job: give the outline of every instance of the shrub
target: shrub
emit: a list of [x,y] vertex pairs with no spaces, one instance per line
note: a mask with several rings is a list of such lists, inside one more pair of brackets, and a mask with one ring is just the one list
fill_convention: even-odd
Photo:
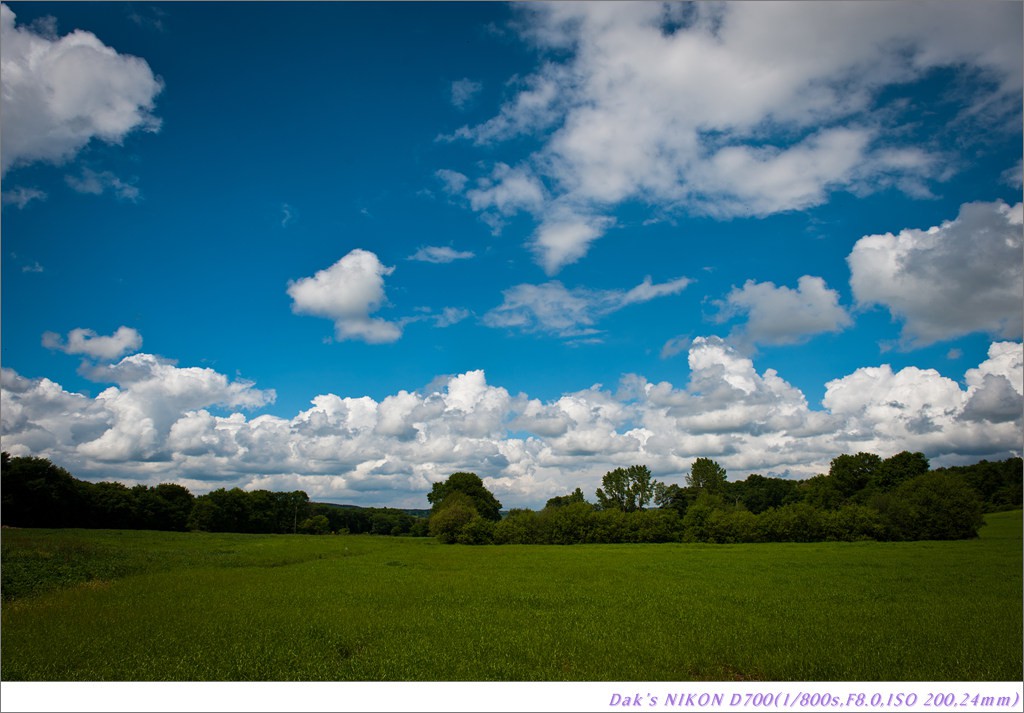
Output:
[[957,474],[941,472],[930,472],[907,481],[893,491],[893,497],[882,501],[885,510],[884,514],[894,535],[899,539],[912,540],[932,539],[937,540],[965,539],[976,537],[979,529],[983,523],[982,502],[977,493]]

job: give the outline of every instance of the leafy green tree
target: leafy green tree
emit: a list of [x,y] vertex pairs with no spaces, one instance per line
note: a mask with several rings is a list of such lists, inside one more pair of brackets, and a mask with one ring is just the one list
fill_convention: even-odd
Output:
[[758,532],[758,540],[766,542],[815,542],[824,540],[824,515],[821,511],[805,502],[799,502],[766,511],[757,516],[756,528]]
[[624,514],[629,541],[639,543],[655,543],[677,541],[682,537],[682,519],[674,509],[654,509],[650,510],[638,511]]
[[726,506],[721,496],[702,491],[688,508],[682,521],[683,529],[683,540],[691,542],[708,542],[712,541],[714,531],[713,524],[713,513],[720,510],[727,510]]
[[3,525],[25,527],[78,527],[87,526],[88,509],[87,484],[74,478],[69,472],[44,458],[28,457],[11,457],[4,451],[0,477],[0,498],[2,505],[1,517]]
[[751,542],[758,542],[759,534],[756,527],[758,517],[740,505],[729,510],[717,509],[713,511],[705,524],[705,529],[710,542],[725,544]]
[[873,507],[852,503],[844,505],[838,509],[821,513],[822,523],[825,539],[843,541],[876,540],[886,539],[886,531],[884,519],[879,511]]
[[431,491],[427,496],[428,501],[432,504],[432,512],[437,513],[447,498],[454,492],[460,492],[467,496],[478,514],[488,520],[497,521],[501,519],[501,504],[495,497],[484,485],[480,477],[473,473],[463,472],[452,473],[444,482],[434,483]]
[[875,501],[888,521],[896,538],[908,540],[946,540],[975,538],[983,523],[982,502],[979,496],[965,481],[963,477],[953,473],[929,472],[905,482],[888,497],[883,497]]
[[889,492],[908,480],[928,472],[930,467],[927,457],[922,452],[913,452],[903,451],[884,460],[879,464],[871,482],[872,487],[879,492]]
[[585,497],[581,489],[578,486],[572,493],[562,496],[556,496],[549,499],[544,508],[561,507],[575,503],[586,503]]
[[656,481],[652,483],[652,474],[646,465],[634,465],[627,468],[618,468],[605,474],[602,479],[602,488],[598,488],[596,492],[599,508],[604,509],[616,509],[626,512],[641,510],[653,499],[657,485]]
[[457,542],[461,531],[472,519],[480,517],[472,497],[461,491],[453,491],[446,496],[437,509],[431,516],[429,522],[429,533],[443,543],[450,544]]
[[298,531],[304,534],[325,535],[331,532],[329,520],[325,515],[315,515],[302,521],[298,527]]
[[831,461],[829,475],[835,487],[844,499],[848,499],[866,488],[869,483],[876,479],[881,468],[882,460],[879,456],[871,453],[860,452],[854,455],[845,454],[838,456]]
[[687,485],[700,492],[711,494],[722,494],[727,486],[726,470],[713,460],[706,458],[697,458],[691,468],[691,472],[687,477]]
[[190,529],[214,532],[236,532],[241,533],[250,532],[250,500],[247,493],[238,487],[228,490],[221,488],[197,497],[189,523]]
[[138,492],[136,496],[140,526],[147,529],[179,531],[185,530],[193,507],[195,498],[184,486],[171,483],[161,483],[154,487],[138,486],[132,489]]
[[726,496],[727,500],[735,499],[742,503],[750,512],[756,515],[770,508],[777,507],[800,500],[798,481],[769,477],[765,477],[756,473],[748,476],[746,480],[730,483]]
[[983,501],[983,506],[986,511],[992,511],[1019,508],[1024,502],[1024,488],[1022,484],[1024,473],[1024,462],[1019,456],[999,462],[993,462],[982,460],[975,464],[966,466],[959,466],[937,469],[938,471],[958,474],[977,492]]
[[540,530],[543,541],[549,544],[576,544],[593,542],[596,525],[596,518],[594,509],[586,502],[576,502],[561,507],[547,508],[540,513]]
[[499,544],[540,544],[540,531],[539,514],[533,510],[525,509],[513,509],[499,522],[495,524],[494,535],[494,541]]
[[137,492],[118,482],[85,483],[88,495],[89,527],[117,529],[132,529],[138,525]]
[[461,528],[456,536],[456,542],[460,544],[477,545],[492,544],[496,525],[495,522],[478,516],[475,516]]
[[675,483],[667,485],[659,482],[655,495],[655,502],[658,507],[664,509],[674,509],[682,518],[686,514],[688,507],[697,499],[699,491],[691,487],[681,487]]
[[803,496],[803,501],[812,506],[821,510],[833,510],[839,508],[846,499],[833,478],[824,474],[818,474],[801,483],[800,490]]

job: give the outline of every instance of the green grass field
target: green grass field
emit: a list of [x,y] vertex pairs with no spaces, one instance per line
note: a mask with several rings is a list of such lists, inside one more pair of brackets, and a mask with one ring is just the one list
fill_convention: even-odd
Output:
[[2,679],[7,680],[337,680],[657,681],[662,680],[1021,680],[1022,674],[1022,512],[990,514],[978,540],[953,542],[712,545],[444,546],[427,539],[357,536],[294,536],[66,530],[3,530]]

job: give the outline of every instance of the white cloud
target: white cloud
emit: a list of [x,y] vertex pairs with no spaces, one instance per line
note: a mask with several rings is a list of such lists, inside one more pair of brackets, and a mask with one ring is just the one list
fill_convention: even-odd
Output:
[[1024,352],[1020,344],[1005,342],[991,344],[988,353],[988,359],[977,368],[968,370],[965,375],[965,380],[969,387],[968,398],[961,416],[964,420],[998,423],[1018,421],[1024,410]]
[[896,234],[868,235],[858,240],[847,259],[851,272],[851,285],[855,299],[861,306],[882,305],[902,322],[901,345],[905,348],[917,347],[975,332],[983,332],[1006,338],[1020,338],[1024,321],[1024,266],[1021,259],[1024,242],[1022,203],[1012,207],[998,200],[993,203],[970,203],[962,205],[957,218],[927,229],[906,229]]
[[151,114],[156,96],[163,86],[145,61],[136,57],[118,54],[90,32],[77,30],[61,37],[16,26],[15,13],[5,4],[0,9],[0,71],[3,75],[2,98],[4,109],[0,155],[0,173],[5,173],[12,167],[37,161],[46,161],[59,164],[70,159],[94,138],[118,145],[133,130],[156,131],[161,123]]
[[451,89],[451,99],[453,106],[459,109],[464,109],[483,88],[481,83],[465,78],[452,82]]
[[448,193],[455,194],[461,193],[464,189],[468,181],[468,177],[459,172],[448,169],[440,169],[435,172],[435,176],[444,183],[445,188]]
[[446,246],[425,246],[420,248],[412,255],[408,259],[410,260],[441,264],[475,257],[474,253],[467,251],[458,251]]
[[565,266],[578,261],[586,254],[591,243],[602,236],[614,223],[615,219],[574,214],[570,211],[559,210],[553,215],[545,218],[534,234],[531,245],[539,262],[549,276],[555,274]]
[[82,354],[94,359],[111,360],[119,358],[127,353],[136,351],[142,346],[142,338],[137,330],[121,325],[112,336],[101,336],[91,329],[75,328],[68,333],[66,341],[57,333],[47,332],[43,334],[42,345],[47,348],[57,350],[69,354]]
[[689,350],[693,340],[689,335],[681,335],[669,339],[663,346],[660,353],[661,359],[667,359]]
[[1020,343],[994,343],[985,362],[965,373],[966,388],[932,370],[868,366],[827,384],[823,411],[810,408],[803,394],[772,369],[759,372],[751,361],[716,337],[695,337],[688,351],[689,381],[681,387],[628,374],[614,391],[598,385],[545,401],[489,384],[482,370],[441,377],[420,390],[401,390],[382,399],[321,394],[312,399],[310,407],[290,417],[243,414],[272,402],[275,394],[207,369],[183,368],[145,353],[87,371],[92,379],[115,384],[94,397],[69,392],[49,379],[28,379],[7,368],[0,370],[0,442],[8,453],[49,457],[78,475],[151,483],[175,480],[198,492],[224,487],[304,489],[314,498],[423,508],[430,485],[459,470],[477,471],[506,507],[540,507],[548,498],[580,487],[590,496],[608,469],[645,462],[660,481],[681,482],[696,457],[713,457],[736,479],[752,472],[806,477],[826,471],[835,455],[865,451],[887,456],[903,450],[922,451],[937,465],[1004,458],[1021,450],[1024,349]]
[[451,326],[468,318],[471,313],[467,310],[463,308],[445,307],[440,314],[435,316],[435,325],[440,328]]
[[477,180],[475,188],[467,190],[465,194],[473,210],[483,212],[485,218],[496,234],[500,232],[503,223],[502,216],[509,216],[521,211],[535,212],[540,210],[545,200],[545,193],[543,185],[529,170],[522,167],[513,168],[503,163],[497,163],[489,177],[482,177]]
[[[542,146],[517,169],[523,182],[546,187],[541,205],[506,202],[506,210],[527,210],[541,224],[530,243],[549,275],[582,257],[607,226],[600,222],[620,203],[640,200],[655,209],[708,214],[716,217],[759,216],[820,205],[835,191],[867,192],[893,187],[920,198],[931,195],[929,185],[949,177],[945,157],[900,143],[900,128],[911,120],[905,107],[883,95],[886,87],[912,83],[938,68],[950,68],[971,80],[962,116],[1018,124],[1021,72],[1020,5],[990,5],[981,13],[970,3],[704,3],[697,4],[602,3],[529,3],[520,6],[522,35],[540,49],[545,59],[489,121],[461,128],[446,138],[490,145],[526,134],[539,138]],[[491,222],[494,203],[479,201],[472,206]]]
[[600,318],[630,305],[649,301],[659,297],[677,294],[688,286],[692,280],[683,277],[655,285],[647,276],[641,284],[627,291],[617,290],[592,290],[585,288],[568,289],[558,280],[539,285],[519,284],[503,292],[503,303],[484,315],[483,321],[487,326],[511,328],[526,332],[546,332],[567,338],[586,337],[600,333],[594,326]]
[[581,288],[570,291],[557,280],[540,285],[519,284],[503,292],[503,303],[484,315],[483,321],[486,326],[512,328],[527,332],[545,331],[564,337],[582,336],[597,333],[593,326],[596,320],[596,303],[601,300],[590,291]]
[[967,370],[966,379],[969,385],[966,392],[954,381],[934,371],[908,367],[895,373],[889,365],[862,368],[843,378],[828,382],[823,404],[843,422],[840,440],[863,443],[863,450],[877,452],[896,444],[903,444],[903,449],[931,454],[958,454],[961,460],[1001,450],[1007,453],[1020,453],[1023,416],[1021,410],[1022,348],[1020,343],[996,343],[990,348],[989,357],[978,369]]
[[92,399],[67,392],[49,380],[27,380],[5,368],[3,375],[4,441],[13,441],[11,453],[30,452],[38,448],[35,444],[47,443],[61,452],[61,460],[73,462],[118,463],[129,469],[135,467],[144,472],[148,461],[170,462],[187,454],[172,455],[170,445],[181,446],[181,427],[172,434],[174,424],[181,419],[193,418],[190,411],[216,405],[232,408],[257,408],[273,401],[275,392],[255,390],[250,382],[232,381],[210,369],[178,367],[150,354],[134,354],[115,364],[95,367],[85,372],[92,380],[115,383]]
[[368,316],[380,309],[385,302],[384,277],[391,274],[395,268],[383,265],[374,253],[360,249],[354,249],[329,268],[319,271],[313,276],[289,282],[287,291],[293,302],[292,309],[297,314],[308,314],[332,319],[335,324],[335,335],[338,340],[360,340],[372,344],[393,342],[401,338],[402,330],[399,324]]
[[816,334],[841,331],[852,323],[845,309],[838,304],[838,293],[828,288],[823,278],[805,275],[799,278],[796,290],[770,282],[758,283],[750,279],[740,288],[733,288],[721,304],[723,320],[738,314],[746,314],[749,320],[733,334],[742,342],[765,344],[793,344],[801,342]]
[[12,190],[3,192],[0,198],[3,205],[14,205],[23,210],[32,200],[44,201],[47,197],[46,193],[38,189],[19,186]]
[[1024,160],[1018,160],[1016,165],[1004,171],[1001,177],[1004,183],[1014,188],[1021,189],[1024,185]]
[[123,181],[110,171],[96,172],[88,168],[84,168],[81,177],[69,175],[65,176],[66,183],[74,190],[80,193],[99,195],[103,194],[108,188],[113,190],[117,197],[127,200],[136,201],[141,193],[135,185]]

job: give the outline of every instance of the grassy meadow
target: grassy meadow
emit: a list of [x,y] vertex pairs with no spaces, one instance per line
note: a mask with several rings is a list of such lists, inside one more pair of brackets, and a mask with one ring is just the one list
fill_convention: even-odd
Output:
[[1020,680],[1022,673],[1022,512],[990,514],[978,540],[941,542],[708,545],[444,546],[433,540],[402,537],[251,535],[138,531],[3,529],[3,605],[0,674],[4,680],[130,681],[265,680],[399,681],[850,680]]

